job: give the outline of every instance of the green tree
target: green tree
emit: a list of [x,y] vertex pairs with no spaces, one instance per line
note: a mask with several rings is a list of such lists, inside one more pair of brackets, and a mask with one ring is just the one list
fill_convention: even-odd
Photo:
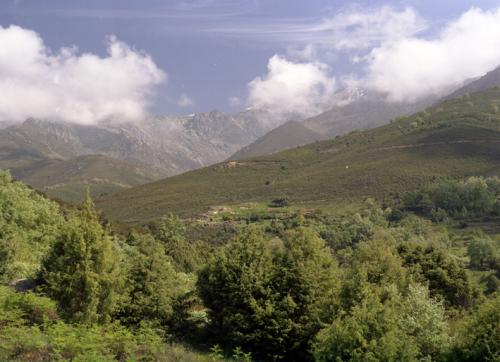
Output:
[[38,272],[41,261],[58,233],[63,220],[57,204],[46,199],[33,190],[18,182],[13,181],[9,173],[0,171],[0,281],[8,282],[15,278],[32,277]]
[[172,214],[170,214],[162,218],[160,222],[152,227],[152,233],[155,239],[162,243],[166,253],[172,260],[178,271],[193,272],[198,268],[200,263],[199,251],[192,244],[187,241],[185,235],[186,229],[183,223],[179,218]]
[[278,351],[281,347],[280,354],[288,358],[303,359],[307,358],[310,347],[311,337],[315,335],[323,323],[330,322],[338,309],[340,286],[338,268],[330,252],[325,246],[325,242],[310,229],[300,228],[287,234],[284,242],[283,249],[276,256],[275,262],[274,283],[278,298],[276,303],[279,309],[278,316],[281,321],[281,328],[285,327],[288,335],[281,336],[282,340],[276,347]]
[[80,211],[67,221],[44,262],[42,268],[40,276],[47,294],[57,301],[63,313],[68,319],[88,324],[108,321],[116,306],[122,285],[122,279],[120,273],[121,254],[113,240],[99,223],[97,214],[91,200],[88,196]]
[[127,267],[126,285],[128,286],[127,297],[118,314],[119,319],[127,325],[138,326],[144,321],[148,321],[158,326],[165,328],[172,318],[174,311],[174,304],[179,297],[191,291],[194,287],[194,281],[187,274],[175,271],[170,258],[165,253],[164,246],[149,235],[132,235],[128,240],[131,245],[127,253],[126,263]]
[[494,299],[488,300],[481,305],[466,321],[460,331],[456,346],[450,360],[457,361],[500,361],[500,295],[496,295]]
[[228,245],[199,273],[198,288],[201,297],[208,308],[212,324],[225,343],[232,347],[239,346],[260,358],[272,359],[303,360],[308,358],[309,341],[322,324],[333,319],[338,290],[338,275],[336,266],[323,241],[310,231],[303,229],[299,229],[289,233],[282,245],[270,245],[261,233],[255,230],[248,230],[240,237]]
[[470,258],[470,263],[471,267],[480,270],[488,270],[494,268],[495,265],[498,259],[498,251],[500,245],[484,234],[480,233],[480,235],[476,235],[472,236],[468,243],[467,247],[467,251]]
[[398,246],[398,252],[404,262],[404,266],[409,270],[415,280],[428,285],[433,296],[441,296],[449,306],[469,307],[473,304],[476,293],[466,269],[461,266],[458,260],[451,255],[443,248],[432,244],[410,243],[405,243]]
[[431,360],[441,357],[446,353],[450,342],[444,309],[441,304],[431,299],[426,286],[412,285],[402,294],[395,285],[387,285],[383,287],[368,286],[364,293],[364,298],[350,309],[345,311],[336,318],[333,323],[319,332],[313,346],[314,357],[319,361],[406,361]]
[[397,253],[388,245],[379,239],[365,243],[361,243],[356,250],[351,265],[344,273],[344,277],[341,294],[343,307],[347,311],[356,304],[361,302],[365,297],[365,293],[369,293],[375,287],[384,287],[388,285],[393,285],[402,290],[407,286],[407,272],[403,266],[403,262]]
[[273,257],[271,251],[262,234],[254,229],[247,231],[237,239],[231,242],[219,252],[211,262],[199,272],[197,286],[200,295],[204,303],[209,309],[210,320],[213,328],[222,341],[233,346],[245,346],[254,345],[258,348],[274,338],[279,326],[269,322],[273,319],[275,292],[272,287],[273,271]]

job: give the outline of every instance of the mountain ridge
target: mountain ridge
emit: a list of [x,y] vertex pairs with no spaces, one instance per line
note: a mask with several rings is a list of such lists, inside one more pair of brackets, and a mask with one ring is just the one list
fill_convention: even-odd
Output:
[[137,187],[95,200],[98,206],[111,218],[134,224],[153,220],[171,212],[190,217],[205,212],[211,207],[219,205],[240,205],[248,202],[267,203],[276,198],[286,198],[292,203],[331,205],[356,202],[366,197],[383,197],[389,193],[409,189],[441,177],[464,177],[474,175],[500,175],[500,113],[492,104],[500,104],[500,89],[490,90],[471,94],[468,100],[457,98],[443,102],[411,116],[397,119],[389,124],[368,130],[356,131],[335,139],[319,142],[269,155],[222,163]]
[[[129,181],[124,173],[110,175],[109,181],[119,175],[123,185],[137,185],[136,181],[142,178],[144,182],[163,177],[177,174],[221,161],[275,126],[279,121],[272,114],[262,111],[250,110],[233,115],[229,115],[216,111],[201,113],[180,117],[154,117],[135,123],[104,122],[94,125],[84,125],[31,118],[20,124],[12,125],[0,130],[0,169],[9,169],[14,176],[41,190],[47,190],[48,184],[39,183],[45,178],[48,169],[56,167],[61,173],[64,166],[71,167],[80,161],[79,157],[95,155],[106,157],[107,163],[120,165],[131,172]],[[95,180],[95,175],[89,174],[89,181]],[[52,197],[65,197],[51,192]],[[97,158],[87,158],[91,162],[97,162]],[[37,178],[37,171],[44,175]],[[110,170],[119,170],[116,166]]]

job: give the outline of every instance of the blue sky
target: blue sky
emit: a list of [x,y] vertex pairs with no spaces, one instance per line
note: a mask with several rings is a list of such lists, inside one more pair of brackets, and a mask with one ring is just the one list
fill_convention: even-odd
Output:
[[[442,28],[472,7],[478,7],[485,11],[500,6],[500,1],[423,0],[415,1],[362,1],[286,0],[194,0],[190,1],[126,0],[107,1],[103,0],[3,0],[0,5],[0,25],[5,28],[12,24],[35,31],[43,40],[46,46],[56,52],[59,48],[74,45],[82,52],[90,52],[102,56],[106,55],[105,37],[112,34],[135,50],[147,52],[156,65],[167,74],[168,80],[157,86],[156,97],[152,108],[155,113],[181,114],[214,109],[229,111],[244,108],[248,102],[248,84],[257,77],[265,77],[269,60],[277,53],[292,62],[321,62],[329,67],[328,74],[333,77],[354,72],[362,65],[353,61],[355,52],[337,49],[324,39],[331,35],[331,44],[343,39],[336,39],[337,33],[311,31],[315,26],[335,17],[340,13],[369,13],[386,5],[397,12],[410,7],[425,23],[425,28],[411,31],[419,32],[419,36],[432,38]],[[313,44],[316,59],[298,59],[295,53]],[[340,33],[348,38],[349,27]],[[361,55],[366,54],[371,48],[359,50]]]

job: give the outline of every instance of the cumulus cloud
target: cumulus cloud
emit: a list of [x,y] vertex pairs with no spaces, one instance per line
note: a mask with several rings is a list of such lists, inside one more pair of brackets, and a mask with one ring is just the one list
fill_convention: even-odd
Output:
[[194,100],[184,93],[182,93],[178,99],[177,101],[177,105],[180,107],[184,107],[183,108],[192,106],[195,104]]
[[476,8],[472,8],[444,27],[435,38],[427,39],[415,36],[408,36],[397,39],[388,39],[372,50],[366,59],[367,75],[364,81],[372,88],[388,94],[389,100],[396,101],[411,101],[431,94],[440,95],[467,79],[480,76],[491,70],[500,64],[500,8],[490,11],[486,11]]
[[332,99],[335,89],[335,79],[329,75],[329,67],[321,62],[308,62],[300,63],[292,62],[279,55],[275,55],[269,59],[267,73],[265,76],[255,78],[248,84],[249,92],[249,102],[252,107],[270,110],[283,115],[290,114],[294,114],[306,116],[321,112]]
[[166,80],[166,74],[157,67],[149,55],[132,49],[126,44],[111,36],[107,38],[107,55],[103,57],[88,53],[79,53],[76,47],[63,48],[55,52],[45,46],[43,40],[36,32],[16,26],[0,28],[0,121],[22,121],[29,117],[43,118],[89,124],[110,118],[122,120],[132,120],[144,117],[156,86]]

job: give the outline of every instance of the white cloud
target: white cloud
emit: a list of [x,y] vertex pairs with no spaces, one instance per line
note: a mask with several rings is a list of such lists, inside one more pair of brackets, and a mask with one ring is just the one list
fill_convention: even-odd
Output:
[[178,99],[177,101],[177,105],[180,107],[189,107],[194,105],[195,104],[194,100],[184,93],[182,93]]
[[249,92],[249,102],[252,107],[269,110],[283,115],[290,114],[295,114],[306,116],[321,112],[331,100],[335,90],[335,79],[329,76],[329,67],[321,62],[294,63],[279,55],[274,55],[268,62],[268,71],[266,75],[262,77],[257,77],[248,84]]
[[75,47],[67,48],[54,52],[45,46],[42,39],[36,32],[16,26],[6,28],[0,27],[0,120],[13,121],[22,121],[29,117],[44,118],[90,124],[109,118],[132,120],[144,117],[156,86],[166,80],[166,74],[157,67],[149,55],[134,50],[113,36],[107,38],[107,56],[103,57],[88,53],[79,53]]
[[391,101],[414,100],[432,94],[440,95],[467,79],[480,76],[500,64],[500,8],[490,11],[473,8],[445,26],[434,39],[426,39],[413,36],[409,36],[395,40],[389,39],[379,46],[372,50],[367,58],[367,77],[364,81],[371,87],[379,91],[387,93]]
[[310,31],[314,31],[319,34],[323,33],[324,35],[331,34],[329,43],[339,50],[355,50],[366,49],[384,42],[403,38],[417,34],[427,28],[427,23],[412,8],[408,7],[402,10],[397,10],[389,6],[384,6],[379,8],[369,9],[366,11],[353,11],[353,10],[342,12],[331,18],[324,19],[319,25],[310,29]]

